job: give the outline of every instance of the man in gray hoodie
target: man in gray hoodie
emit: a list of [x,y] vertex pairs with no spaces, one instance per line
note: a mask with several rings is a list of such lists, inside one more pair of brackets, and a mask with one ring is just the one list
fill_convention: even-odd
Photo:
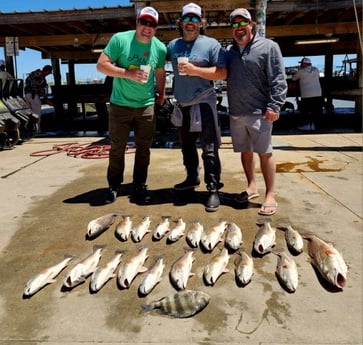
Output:
[[258,213],[269,216],[276,213],[277,207],[274,190],[276,166],[272,152],[273,151],[271,138],[273,122],[278,120],[281,107],[285,101],[287,90],[287,85],[282,55],[278,44],[255,33],[255,25],[248,10],[239,7],[230,14],[230,19],[234,43],[227,48],[226,54],[227,72],[227,91],[230,113],[230,127],[234,152],[241,152],[241,160],[247,181],[247,188],[235,198],[237,202],[244,203],[259,196],[256,182],[254,153],[258,154],[266,189],[263,203]]

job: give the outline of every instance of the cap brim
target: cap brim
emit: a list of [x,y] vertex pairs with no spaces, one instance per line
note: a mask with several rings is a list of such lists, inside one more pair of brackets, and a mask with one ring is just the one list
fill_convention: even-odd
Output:
[[138,19],[143,18],[148,19],[152,21],[157,24],[159,23],[155,20],[155,18],[147,14],[145,14],[140,16],[139,15]]

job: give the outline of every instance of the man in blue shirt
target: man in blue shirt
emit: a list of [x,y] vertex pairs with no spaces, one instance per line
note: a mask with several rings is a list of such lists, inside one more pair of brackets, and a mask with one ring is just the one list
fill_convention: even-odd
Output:
[[[220,182],[221,166],[218,150],[220,145],[220,130],[218,122],[216,106],[216,94],[213,81],[226,79],[226,73],[224,52],[218,41],[202,34],[203,28],[201,7],[196,4],[190,3],[183,7],[179,26],[181,37],[173,40],[168,44],[168,57],[172,64],[174,72],[174,96],[177,100],[172,117],[172,122],[178,129],[182,146],[183,161],[187,174],[186,180],[174,186],[174,190],[186,190],[194,188],[200,184],[199,176],[199,160],[196,143],[199,137],[202,150],[202,157],[204,165],[204,178],[209,194],[205,206],[206,211],[212,212],[218,210],[220,203],[218,191],[224,185]],[[189,61],[178,63],[178,57],[187,57]]]

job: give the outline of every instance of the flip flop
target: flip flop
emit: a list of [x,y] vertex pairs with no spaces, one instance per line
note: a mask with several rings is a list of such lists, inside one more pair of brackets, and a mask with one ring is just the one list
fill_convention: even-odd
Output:
[[254,193],[248,194],[247,191],[243,191],[234,198],[235,201],[239,203],[246,203],[250,200],[259,197],[259,193]]
[[[277,202],[273,204],[263,203],[259,211],[258,212],[259,215],[268,216],[274,215],[277,211],[278,204]],[[272,210],[269,211],[269,212],[263,210],[267,208]]]

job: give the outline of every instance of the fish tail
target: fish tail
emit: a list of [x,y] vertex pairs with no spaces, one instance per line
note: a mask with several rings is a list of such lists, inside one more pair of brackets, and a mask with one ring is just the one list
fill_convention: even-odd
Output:
[[316,236],[315,233],[311,232],[303,232],[299,234],[301,235],[303,239],[309,240],[313,239],[311,238]]
[[149,312],[154,309],[154,304],[144,304],[142,305],[141,306],[142,310],[141,311],[142,314],[145,314]]
[[272,221],[272,219],[270,218],[261,218],[257,220],[256,223],[258,225],[263,225],[267,223],[271,223]]

